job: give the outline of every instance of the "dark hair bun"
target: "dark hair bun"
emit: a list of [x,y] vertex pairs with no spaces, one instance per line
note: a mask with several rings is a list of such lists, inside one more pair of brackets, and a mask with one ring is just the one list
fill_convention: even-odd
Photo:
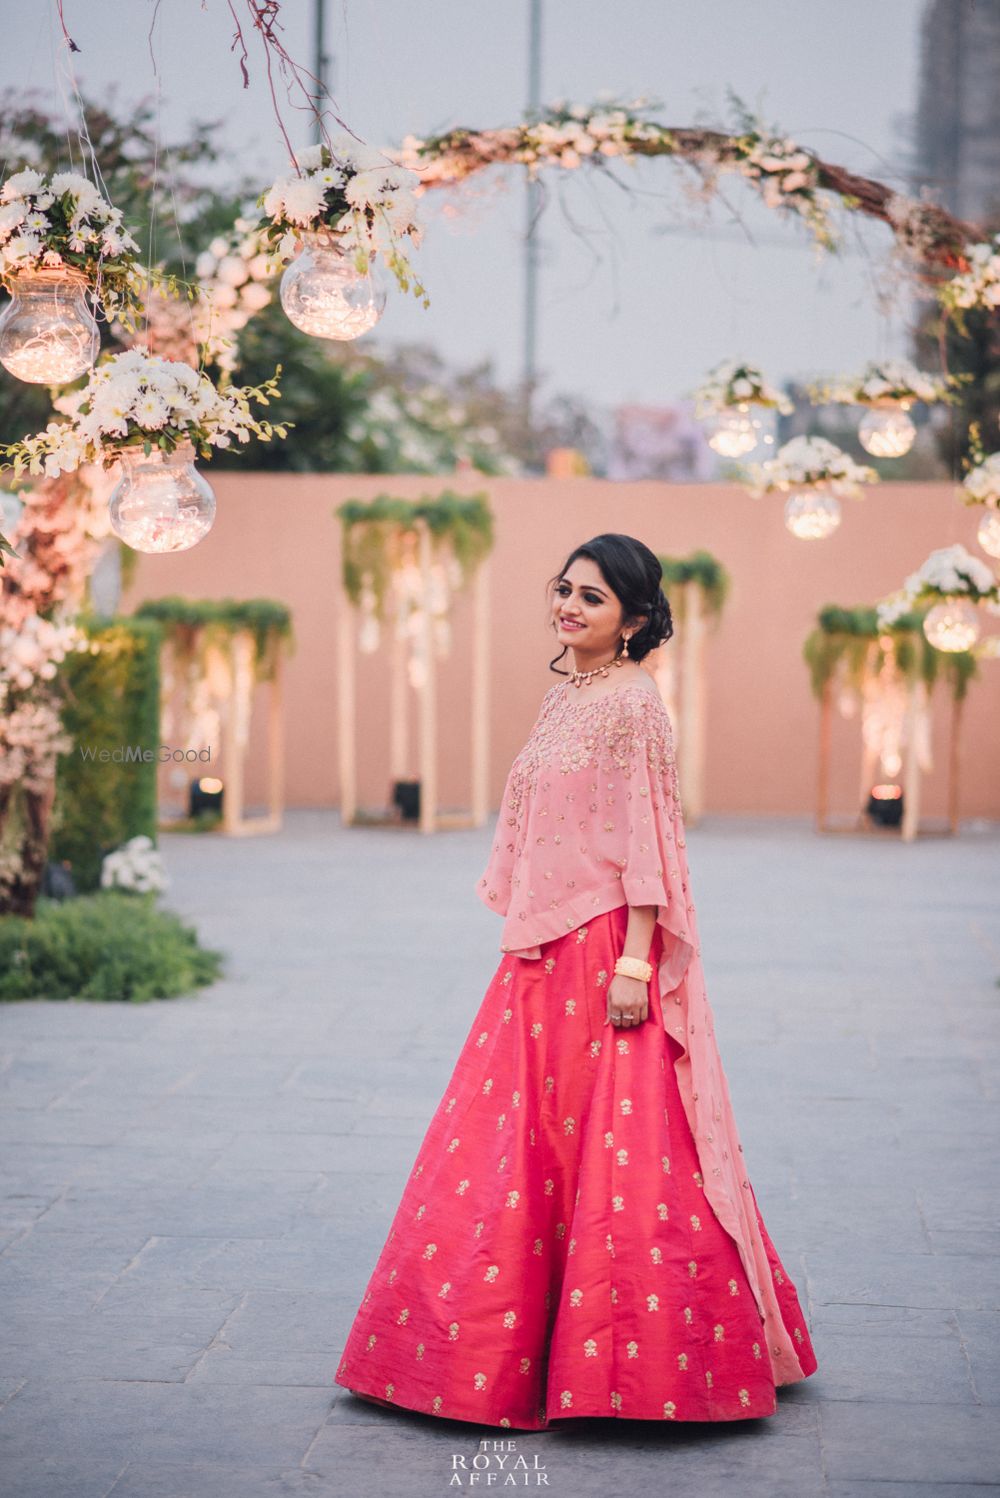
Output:
[[632,636],[628,642],[628,654],[631,659],[639,661],[670,638],[673,634],[673,622],[669,602],[661,588],[657,588],[655,599],[643,610],[637,612],[648,613],[648,619]]

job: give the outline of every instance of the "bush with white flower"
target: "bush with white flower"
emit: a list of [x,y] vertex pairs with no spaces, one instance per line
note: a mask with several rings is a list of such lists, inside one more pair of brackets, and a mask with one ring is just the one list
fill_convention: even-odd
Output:
[[964,254],[969,263],[969,269],[949,279],[938,289],[938,297],[944,307],[960,315],[964,310],[975,309],[996,310],[1000,305],[1000,231],[990,240],[966,246]]
[[727,360],[717,365],[707,376],[705,381],[694,393],[696,417],[703,418],[729,409],[756,405],[773,408],[786,415],[792,412],[793,406],[788,397],[776,387],[770,385],[757,367],[737,360]]
[[859,464],[829,440],[819,436],[797,436],[782,446],[773,459],[750,467],[748,475],[751,491],[755,496],[770,492],[830,486],[841,496],[860,497],[861,486],[878,481],[878,474],[872,467]]
[[930,404],[954,399],[951,387],[953,381],[921,371],[904,358],[870,362],[859,376],[852,378],[846,377],[809,388],[813,401],[874,406],[900,405],[905,409],[918,401]]
[[144,278],[138,262],[139,246],[123,225],[121,211],[111,205],[86,177],[71,171],[54,173],[49,177],[27,167],[6,179],[0,190],[0,281],[9,291],[19,275],[61,270],[82,273],[109,313],[135,306]]
[[8,625],[0,626],[0,708],[9,693],[29,691],[37,682],[50,682],[55,679],[58,666],[71,652],[89,650],[89,639],[71,622],[47,619],[32,613],[15,627]]
[[877,604],[878,625],[887,627],[900,617],[922,603],[936,603],[952,598],[964,599],[974,604],[1000,602],[1000,585],[992,569],[957,542],[952,546],[934,550],[918,570],[906,577],[902,588]]
[[268,253],[279,266],[292,258],[304,234],[325,233],[334,236],[338,245],[352,256],[359,272],[369,271],[379,254],[404,291],[411,289],[426,302],[425,290],[416,279],[401,244],[407,237],[415,247],[421,236],[414,190],[419,182],[414,173],[378,151],[344,135],[330,143],[309,147],[298,154],[298,173],[278,179],[260,198],[265,217],[261,226]]
[[148,836],[139,835],[132,838],[115,850],[104,857],[101,869],[100,884],[102,889],[117,889],[138,893],[160,893],[169,887],[169,881],[161,856]]
[[70,418],[61,422],[50,422],[43,432],[0,449],[17,476],[26,470],[51,477],[87,462],[111,465],[123,449],[141,447],[147,454],[154,446],[167,453],[188,442],[204,457],[211,457],[211,450],[249,441],[252,435],[266,440],[275,435],[284,438],[288,428],[255,418],[250,408],[251,401],[264,405],[281,395],[277,384],[280,366],[273,377],[259,386],[216,388],[206,375],[181,362],[155,356],[138,347],[110,357],[93,369],[84,388],[59,399],[56,407]]
[[207,250],[198,256],[194,267],[201,295],[194,308],[194,334],[203,351],[203,356],[229,374],[236,368],[238,354],[236,336],[255,314],[271,302],[273,294],[270,284],[278,268],[269,252],[264,231],[258,223],[244,216],[237,218],[231,231],[212,240]]
[[962,483],[961,494],[964,503],[971,505],[981,505],[993,509],[1000,509],[1000,451],[985,457],[969,470]]

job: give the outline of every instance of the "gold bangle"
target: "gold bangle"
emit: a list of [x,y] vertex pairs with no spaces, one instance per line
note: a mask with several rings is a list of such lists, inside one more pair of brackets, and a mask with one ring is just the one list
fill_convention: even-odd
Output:
[[629,977],[648,983],[652,977],[653,969],[650,963],[642,959],[623,955],[616,959],[614,970],[615,974]]

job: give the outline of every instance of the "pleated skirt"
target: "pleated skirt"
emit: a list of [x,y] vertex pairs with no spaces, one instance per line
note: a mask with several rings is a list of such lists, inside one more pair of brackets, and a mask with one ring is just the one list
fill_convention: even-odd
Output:
[[[595,1415],[648,1420],[713,1421],[769,1416],[777,1411],[776,1390],[757,1307],[736,1246],[709,1206],[673,1066],[680,1046],[664,1029],[655,972],[649,988],[649,1019],[635,1028],[606,1025],[607,988],[626,935],[627,909],[624,905],[543,946],[541,960],[506,956],[493,977],[423,1140],[334,1375],[335,1384],[408,1409],[503,1428],[539,1430],[558,1420]],[[767,1233],[753,1197],[781,1314],[806,1375],[817,1363],[797,1293]]]

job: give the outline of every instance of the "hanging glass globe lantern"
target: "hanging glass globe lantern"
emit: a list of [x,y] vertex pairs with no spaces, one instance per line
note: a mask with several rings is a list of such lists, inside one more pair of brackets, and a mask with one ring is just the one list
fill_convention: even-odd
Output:
[[754,420],[747,405],[742,404],[736,407],[725,408],[715,417],[708,441],[711,448],[720,455],[731,458],[745,456],[757,448],[760,431],[760,423]]
[[785,503],[784,514],[786,527],[799,539],[825,539],[835,531],[841,522],[841,509],[839,499],[828,489],[812,488],[791,494]]
[[976,608],[967,600],[952,597],[939,603],[929,610],[923,622],[923,633],[934,648],[948,652],[959,652],[967,650],[976,642],[980,633],[980,625]]
[[991,556],[1000,558],[1000,510],[988,509],[981,520],[977,532],[977,540],[982,549]]
[[904,406],[894,405],[890,407],[874,407],[866,413],[859,425],[858,434],[861,445],[871,455],[883,458],[897,458],[910,451],[916,435],[916,429]]
[[351,253],[340,249],[331,235],[304,234],[302,251],[283,272],[279,289],[281,304],[290,321],[302,331],[312,336],[345,341],[355,339],[370,331],[377,324],[386,306],[387,294],[376,271],[358,271]]
[[0,316],[0,363],[13,375],[24,382],[47,385],[67,384],[82,375],[93,365],[99,346],[98,326],[87,302],[87,279],[78,272],[65,270],[27,272],[16,276],[11,283],[11,301]]
[[194,448],[189,444],[182,444],[171,454],[154,448],[148,456],[139,448],[123,450],[121,454],[123,473],[109,499],[110,521],[113,532],[132,549],[146,553],[168,553],[188,549],[203,539],[213,524],[216,508],[215,493],[194,467]]

